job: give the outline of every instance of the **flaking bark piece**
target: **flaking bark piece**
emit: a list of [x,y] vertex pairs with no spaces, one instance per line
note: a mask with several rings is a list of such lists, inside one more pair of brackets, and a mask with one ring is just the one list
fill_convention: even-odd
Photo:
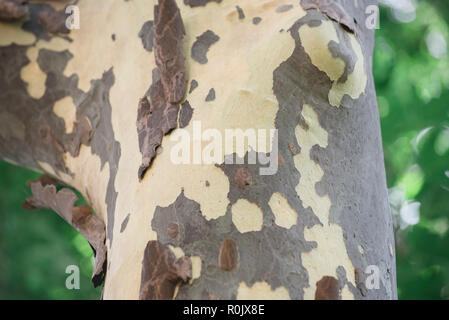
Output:
[[161,80],[164,90],[166,98],[168,103],[179,103],[183,98],[186,92],[187,82],[185,64],[185,57],[183,53],[183,45],[182,41],[185,34],[185,30],[181,16],[175,0],[158,0],[158,4],[154,8],[154,33],[153,44],[155,60],[157,66],[161,74]]
[[105,239],[106,235],[104,222],[98,216],[93,214],[91,208],[87,206],[74,206],[78,198],[74,192],[68,188],[64,188],[58,191],[55,185],[50,183],[52,178],[43,177],[35,182],[30,183],[32,194],[25,202],[28,209],[32,209],[41,208],[50,209],[54,211],[71,225],[87,239],[95,253],[95,264],[91,281],[97,287],[103,283],[106,270],[106,266],[107,250],[105,244]]
[[164,300],[173,299],[174,292],[177,284],[180,282],[186,282],[192,278],[192,267],[190,259],[186,256],[176,259],[174,255],[166,244],[164,245],[157,241],[149,241],[145,249],[142,266],[140,293],[140,300]]
[[39,12],[38,17],[38,21],[47,32],[55,34],[60,33],[67,34],[71,31],[66,27],[66,22],[67,16],[64,10],[58,11],[49,9]]
[[31,180],[27,181],[26,185],[30,187],[34,183],[39,182],[43,185],[42,186],[50,185],[59,186],[64,185],[64,183],[58,179],[51,176],[47,174],[43,174],[34,180]]
[[26,1],[20,0],[0,0],[0,20],[9,21],[20,19],[27,15],[29,11],[27,6],[26,5]]
[[355,31],[355,25],[354,21],[345,10],[339,3],[335,1],[325,0],[301,0],[301,5],[305,10],[316,9],[323,13],[329,18],[337,22],[343,26],[347,31],[354,33]]
[[150,102],[146,96],[139,100],[137,127],[140,151],[142,154],[142,163],[138,172],[139,180],[141,180],[156,154],[156,148],[161,144],[163,136],[169,132],[177,126],[177,122],[179,105],[166,102],[163,87],[157,68],[153,74],[153,83],[150,88],[149,93]]

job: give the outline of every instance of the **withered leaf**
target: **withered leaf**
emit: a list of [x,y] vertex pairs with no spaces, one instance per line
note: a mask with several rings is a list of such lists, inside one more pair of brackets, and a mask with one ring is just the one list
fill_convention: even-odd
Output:
[[316,9],[323,13],[329,18],[339,23],[348,31],[353,33],[355,30],[355,25],[354,21],[345,10],[339,3],[335,1],[325,0],[301,0],[301,5],[305,10]]
[[176,258],[167,245],[164,245],[157,241],[149,241],[145,249],[142,266],[140,293],[140,300],[165,300],[172,299],[173,297],[176,285],[181,281],[186,283],[192,276],[192,267],[190,259],[185,256],[176,260]]
[[53,183],[52,178],[48,177],[44,177],[34,182],[30,183],[32,194],[25,202],[24,206],[29,209],[42,208],[50,209],[54,211],[70,224],[85,237],[95,251],[95,264],[92,278],[92,282],[95,287],[103,283],[106,270],[106,262],[107,250],[105,244],[106,233],[105,232],[105,224],[98,216],[93,214],[91,208],[87,206],[75,206],[75,202],[79,199],[72,190],[65,188],[58,191]]

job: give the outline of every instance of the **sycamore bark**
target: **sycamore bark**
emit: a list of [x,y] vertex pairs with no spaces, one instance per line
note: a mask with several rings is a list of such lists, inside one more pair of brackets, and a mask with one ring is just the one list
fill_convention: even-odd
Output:
[[[67,1],[32,1],[23,16],[18,10],[8,20],[0,13],[0,158],[48,174],[80,192],[105,224],[107,258],[103,299],[161,298],[166,299],[392,299],[397,298],[393,232],[388,203],[379,120],[372,70],[374,30],[367,28],[365,9],[376,1],[239,1],[177,0],[185,31],[180,48],[185,58],[186,93],[170,110],[176,110],[173,130],[165,130],[150,166],[139,179],[138,173],[142,163],[142,148],[148,141],[138,136],[139,101],[146,96],[151,109],[151,86],[155,87],[161,75],[154,57],[154,0],[112,1],[81,1],[76,2],[80,16],[80,28],[66,33],[61,23]],[[249,139],[242,150],[233,149],[211,164],[194,160],[196,150],[205,150],[212,140],[191,141],[190,163],[174,164],[173,152],[179,144],[181,128],[191,136],[214,128],[225,137],[225,129],[277,130],[276,138],[258,146]],[[277,151],[277,171],[271,175],[260,175],[261,163],[248,164],[253,152],[268,157]],[[369,276],[365,270],[379,270],[378,288],[372,288]],[[244,163],[228,164],[223,161],[232,154]],[[171,4],[160,0],[159,5]]]

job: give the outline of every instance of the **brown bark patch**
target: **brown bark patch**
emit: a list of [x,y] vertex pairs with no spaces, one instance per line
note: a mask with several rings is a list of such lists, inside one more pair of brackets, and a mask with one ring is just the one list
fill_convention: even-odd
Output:
[[157,69],[153,70],[153,82],[147,94],[150,100],[145,96],[139,102],[137,124],[137,128],[139,139],[139,148],[142,154],[142,164],[139,169],[138,175],[140,181],[156,155],[156,149],[160,146],[163,136],[169,132],[177,126],[179,103],[184,97],[187,86],[186,71],[184,63],[185,59],[182,49],[182,41],[185,31],[179,9],[174,0],[160,0],[154,8],[153,41],[153,48]]
[[278,155],[278,162],[279,166],[283,166],[285,165],[285,161],[283,157],[280,155]]
[[139,147],[142,154],[142,164],[139,169],[138,175],[141,180],[156,154],[156,150],[161,144],[163,136],[169,132],[177,126],[177,122],[179,105],[166,102],[162,85],[157,68],[153,73],[153,83],[150,88],[149,93],[150,102],[147,97],[143,97],[139,102],[137,125],[139,140]]
[[176,286],[179,282],[187,282],[192,276],[192,268],[190,259],[184,256],[176,260],[174,255],[166,244],[164,245],[157,241],[149,241],[145,249],[142,265],[140,296],[140,300],[165,300],[172,299],[173,297]]
[[238,261],[238,250],[237,245],[235,241],[231,239],[225,239],[222,244],[220,249],[219,256],[219,267],[223,270],[227,271],[231,271],[235,269],[237,265]]
[[44,176],[36,181],[30,183],[32,194],[25,202],[24,207],[28,209],[44,208],[53,210],[83,235],[93,248],[95,253],[95,264],[91,281],[96,287],[102,284],[104,280],[106,269],[107,250],[105,244],[106,233],[104,222],[97,216],[93,214],[91,208],[87,206],[75,206],[75,202],[79,199],[72,190],[65,188],[57,191],[56,186],[51,182],[56,182],[52,178]]
[[355,32],[355,26],[354,19],[350,17],[343,7],[339,3],[335,1],[321,0],[301,0],[301,5],[305,10],[316,9],[327,16],[328,18],[337,22],[343,26],[347,31],[351,32]]
[[171,222],[171,223],[168,224],[167,229],[167,234],[171,239],[176,238],[176,237],[179,233],[179,225],[176,223]]
[[252,184],[252,177],[250,173],[247,169],[243,168],[238,168],[240,169],[237,169],[234,179],[236,184],[240,189],[244,189],[247,185],[248,186]]
[[291,143],[289,143],[288,146],[289,149],[292,154],[292,155],[296,155],[297,154],[297,150],[295,146]]
[[159,0],[158,3],[154,8],[154,37],[153,41],[154,53],[156,64],[161,74],[161,80],[164,90],[166,99],[168,103],[177,103],[181,101],[186,91],[187,82],[186,78],[185,59],[182,48],[183,48],[182,40],[185,34],[185,30],[179,9],[176,4],[175,0]]
[[316,283],[317,288],[316,289],[315,296],[315,300],[338,300],[339,298],[339,283],[337,279],[333,277],[328,276],[324,276],[323,278]]
[[11,20],[21,19],[22,18],[28,14],[28,7],[24,4],[26,4],[26,2],[22,0],[0,0],[0,20],[10,21]]
[[67,16],[63,10],[59,11],[51,10],[50,9],[39,12],[38,17],[39,22],[47,32],[55,34],[60,33],[67,34],[71,31],[66,27],[65,21],[66,22]]

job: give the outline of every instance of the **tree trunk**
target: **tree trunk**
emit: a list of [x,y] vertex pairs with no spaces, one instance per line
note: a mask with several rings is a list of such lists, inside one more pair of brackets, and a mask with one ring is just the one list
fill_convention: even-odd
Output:
[[[15,0],[0,0],[0,109],[0,156],[5,160],[43,172],[79,191],[106,226],[106,260],[103,299],[161,298],[166,299],[276,299],[395,299],[396,295],[394,241],[387,194],[378,112],[372,73],[373,30],[367,29],[365,9],[375,1],[298,1],[176,0],[169,0],[149,1],[78,1],[80,29],[66,30],[65,1],[34,1],[12,13],[1,6]],[[33,196],[29,205],[51,207],[85,235],[99,254],[103,242],[82,218],[89,214],[77,207],[65,195],[41,181],[32,184]],[[241,146],[230,143],[230,129],[242,129],[249,140]],[[379,269],[379,288],[369,286],[370,277]],[[266,132],[266,143],[255,143],[254,132],[261,141]],[[102,270],[103,259],[95,266]]]

